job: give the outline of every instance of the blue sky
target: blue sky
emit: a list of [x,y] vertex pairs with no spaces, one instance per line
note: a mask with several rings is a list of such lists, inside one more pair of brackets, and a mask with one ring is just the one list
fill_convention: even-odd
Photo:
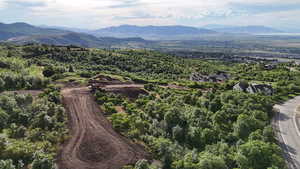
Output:
[[187,25],[200,27],[209,24],[242,25],[264,25],[279,28],[300,28],[300,0],[221,0],[0,0],[0,13],[1,15],[0,22],[8,23],[17,22],[25,22],[36,25],[43,25],[62,26],[93,29],[124,24],[147,25]]

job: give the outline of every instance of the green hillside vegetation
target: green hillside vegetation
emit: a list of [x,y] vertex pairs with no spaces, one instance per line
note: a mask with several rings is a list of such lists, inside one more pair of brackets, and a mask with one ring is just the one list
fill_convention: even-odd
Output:
[[89,49],[72,47],[56,47],[44,45],[31,45],[23,47],[18,47],[16,48],[22,51],[22,57],[31,60],[38,65],[45,66],[62,66],[66,68],[71,66],[76,68],[77,72],[88,72],[92,75],[99,72],[106,72],[126,76],[133,78],[140,78],[144,80],[179,81],[186,81],[192,71],[199,71],[207,74],[212,73],[220,69],[223,70],[229,70],[232,68],[226,64],[221,64],[217,61],[203,61],[195,59],[185,59],[164,54],[156,51],[140,50],[116,50],[94,49]]
[[[43,45],[31,45],[27,46],[16,47],[23,58],[28,59],[33,63],[39,66],[43,66],[46,70],[50,70],[51,74],[51,78],[55,80],[67,78],[71,81],[73,76],[74,80],[78,79],[82,81],[82,78],[89,78],[100,73],[105,73],[119,75],[140,83],[153,83],[160,84],[173,83],[194,88],[202,88],[231,89],[234,84],[242,80],[262,84],[271,84],[277,91],[275,96],[277,100],[286,99],[285,97],[299,92],[299,85],[300,83],[299,72],[290,70],[291,63],[282,63],[272,70],[264,70],[264,63],[254,63],[250,64],[240,63],[232,63],[213,60],[188,59],[177,57],[154,51],[142,50],[113,50],[80,48],[72,46],[66,47],[59,47]],[[231,75],[231,79],[225,83],[213,83],[209,82],[199,83],[190,81],[189,76],[194,72],[198,72],[204,75],[214,74],[219,71],[225,72]]]
[[[262,96],[230,91],[202,93],[198,91],[185,92],[169,89],[165,89],[158,87],[154,87],[150,96],[140,97],[137,101],[131,102],[125,99],[118,100],[119,97],[115,96],[111,103],[111,107],[118,106],[122,106],[126,113],[122,112],[114,113],[109,117],[115,129],[131,138],[139,141],[143,141],[154,155],[155,159],[162,161],[163,168],[182,169],[208,169],[247,168],[264,169],[274,167],[281,168],[285,168],[285,163],[281,155],[281,150],[276,143],[270,122],[273,113],[272,109],[273,101],[269,98]],[[96,96],[102,100],[106,97],[101,92],[97,92]],[[107,97],[111,98],[113,96],[109,95]]]
[[[44,78],[43,74],[42,73],[42,67],[37,66],[22,58],[18,57],[8,56],[10,57],[0,56],[0,91],[6,90],[27,89],[38,89],[42,88],[46,86],[48,82],[48,79]],[[8,52],[7,55],[12,55],[12,53]]]
[[49,88],[42,94],[38,98],[34,98],[30,95],[16,94],[1,94],[0,99],[0,169],[16,169],[27,168],[31,165],[31,169],[54,169],[54,160],[57,155],[59,146],[66,138],[68,136],[66,126],[66,116],[65,111],[60,102],[59,93],[56,88]]
[[[87,84],[90,78],[99,74],[106,74],[124,80],[130,80],[137,83],[144,83],[149,95],[140,97],[136,100],[129,99],[119,95],[108,93],[98,90],[94,93],[98,102],[105,110],[107,116],[116,130],[134,141],[144,144],[154,159],[160,161],[162,169],[282,169],[286,168],[282,152],[275,138],[271,124],[271,120],[275,113],[272,108],[274,104],[283,101],[300,94],[300,71],[291,71],[298,69],[291,63],[279,63],[274,69],[266,70],[263,63],[230,63],[221,61],[181,58],[151,50],[133,50],[125,49],[121,50],[89,49],[73,46],[28,45],[18,46],[2,44],[0,50],[0,73],[4,85],[3,90],[42,88],[48,83],[62,83]],[[0,155],[0,165],[19,165],[19,159],[26,165],[31,164],[29,168],[37,169],[42,165],[36,161],[44,161],[46,166],[52,166],[58,145],[64,138],[66,132],[64,123],[66,120],[60,103],[58,88],[45,89],[46,93],[35,100],[29,96],[25,96],[29,101],[18,101],[21,96],[5,95],[0,97],[0,118],[3,122],[0,138],[4,138]],[[260,93],[255,94],[233,91],[233,86],[239,82],[270,84],[275,90],[275,94],[271,96],[266,96]],[[223,82],[194,82],[189,80],[190,75],[195,72],[205,75],[211,75],[221,71],[230,75],[230,79]],[[140,160],[135,166],[126,166],[126,169],[159,168],[149,160]],[[45,135],[42,140],[31,140],[31,134],[40,130]],[[185,87],[185,90],[165,87],[166,84],[175,84]],[[16,138],[12,131],[19,131],[23,131],[21,137]],[[18,78],[14,81],[10,82],[5,76]],[[46,116],[52,123],[44,121]],[[27,77],[38,78],[32,81]],[[22,110],[20,104],[26,104]],[[116,108],[122,107],[123,112]],[[25,120],[19,122],[20,118]]]

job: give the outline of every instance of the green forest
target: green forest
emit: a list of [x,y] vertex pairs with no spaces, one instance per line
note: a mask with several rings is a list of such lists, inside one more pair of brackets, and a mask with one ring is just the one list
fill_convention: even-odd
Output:
[[[127,137],[133,142],[141,144],[152,156],[148,159],[141,159],[135,164],[129,164],[123,169],[271,169],[286,169],[286,163],[283,157],[283,153],[276,139],[275,134],[271,121],[275,114],[273,107],[276,103],[281,103],[300,94],[300,69],[293,63],[276,63],[276,67],[266,70],[265,65],[271,63],[231,63],[219,60],[207,60],[191,58],[183,58],[151,50],[115,49],[91,49],[74,46],[57,46],[32,44],[20,46],[2,43],[0,49],[0,169],[55,169],[60,147],[69,137],[67,112],[64,108],[60,91],[62,85],[69,85],[88,86],[90,79],[97,75],[102,74],[138,84],[143,84],[147,95],[141,95],[136,99],[132,99],[120,94],[115,94],[98,89],[93,92],[95,99],[117,132]],[[274,90],[274,94],[268,95],[261,93],[251,93],[233,90],[234,86],[239,83],[270,85]],[[206,77],[221,72],[226,72],[230,78],[220,82],[198,82],[190,80],[190,75],[196,72]],[[17,91],[33,91],[39,90],[38,94],[23,94]],[[177,88],[167,87],[170,85],[180,86]]]

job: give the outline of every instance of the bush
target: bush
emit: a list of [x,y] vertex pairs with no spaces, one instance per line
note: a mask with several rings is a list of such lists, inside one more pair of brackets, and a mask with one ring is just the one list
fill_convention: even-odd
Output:
[[43,71],[43,75],[46,77],[51,77],[52,76],[56,73],[53,67],[51,66],[47,66]]
[[0,169],[16,169],[16,166],[14,165],[12,160],[0,160]]
[[0,76],[0,92],[4,90],[5,90],[5,82]]
[[42,152],[38,152],[36,153],[35,153],[33,162],[32,163],[32,168],[30,169],[54,169],[54,163],[52,159],[51,159]]
[[104,104],[105,112],[107,114],[112,114],[117,113],[117,112],[113,104],[114,103],[109,102]]
[[270,143],[266,143],[262,141],[254,140],[256,141],[249,141],[238,148],[238,152],[236,157],[238,165],[242,168],[246,168],[265,169],[274,166],[280,168],[285,168],[285,163],[283,159],[281,157],[282,153],[279,147],[275,144]]

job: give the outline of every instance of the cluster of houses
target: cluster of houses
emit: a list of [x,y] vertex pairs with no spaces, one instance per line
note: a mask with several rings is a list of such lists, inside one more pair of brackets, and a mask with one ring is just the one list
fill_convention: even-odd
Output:
[[[261,84],[251,83],[251,84],[244,82],[238,82],[233,88],[233,90],[250,93],[252,94],[259,93],[270,96],[274,94],[275,91],[274,90],[271,85],[265,84]],[[192,81],[201,82],[223,82],[229,79],[230,77],[230,75],[225,72],[221,72],[221,71],[215,74],[209,75],[204,75],[200,73],[194,73],[190,76],[190,80]],[[267,70],[276,68],[276,65],[265,65],[265,69],[267,69]]]

